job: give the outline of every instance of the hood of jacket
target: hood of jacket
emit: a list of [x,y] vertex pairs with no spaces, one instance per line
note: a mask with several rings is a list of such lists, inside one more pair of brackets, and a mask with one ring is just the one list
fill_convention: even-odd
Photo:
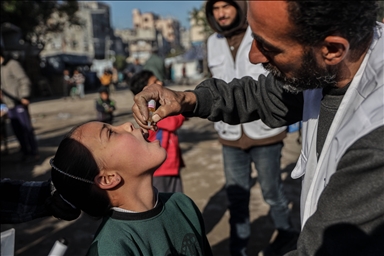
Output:
[[[236,34],[244,32],[247,29],[248,25],[246,16],[247,12],[247,1],[221,0],[207,0],[205,8],[206,16],[208,23],[213,30],[221,35],[225,37],[230,37]],[[233,24],[231,24],[229,28],[223,30],[216,21],[213,15],[213,5],[219,1],[223,1],[228,3],[236,7],[237,12],[237,16]]]

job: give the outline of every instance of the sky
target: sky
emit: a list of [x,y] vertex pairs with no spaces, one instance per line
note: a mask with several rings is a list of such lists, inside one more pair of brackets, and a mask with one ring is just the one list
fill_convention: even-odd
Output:
[[141,13],[151,12],[165,18],[171,17],[177,19],[180,23],[182,27],[189,28],[189,12],[195,8],[199,9],[204,4],[205,0],[193,1],[149,1],[145,0],[139,1],[99,1],[108,4],[110,8],[112,27],[116,29],[124,29],[128,28],[131,29],[133,28],[132,21],[132,10],[136,8],[140,10]]

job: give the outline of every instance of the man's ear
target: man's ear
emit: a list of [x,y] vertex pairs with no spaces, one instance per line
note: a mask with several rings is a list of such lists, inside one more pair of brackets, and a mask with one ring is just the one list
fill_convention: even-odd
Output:
[[122,180],[121,176],[116,172],[113,172],[101,171],[94,179],[95,184],[100,188],[106,190],[114,188],[120,184]]
[[329,36],[324,39],[323,45],[321,48],[322,56],[325,63],[325,64],[330,65],[336,65],[343,61],[348,54],[349,52],[350,45],[347,39],[344,38],[339,36]]

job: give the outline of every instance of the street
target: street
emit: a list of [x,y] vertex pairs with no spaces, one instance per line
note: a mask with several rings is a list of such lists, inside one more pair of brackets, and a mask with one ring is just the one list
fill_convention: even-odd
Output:
[[[192,198],[202,212],[205,222],[207,235],[213,251],[214,255],[224,256],[228,255],[229,214],[226,208],[226,196],[224,188],[224,179],[222,163],[221,146],[217,140],[217,135],[210,121],[198,118],[190,118],[179,131],[180,142],[186,167],[181,171],[185,194]],[[85,99],[77,99],[49,98],[32,100],[30,110],[37,137],[41,157],[38,163],[30,164],[24,164],[19,161],[18,143],[11,134],[9,138],[10,155],[1,156],[1,177],[6,178],[28,180],[45,180],[50,178],[50,171],[49,160],[54,154],[56,149],[64,134],[76,125],[96,118],[95,103],[98,94],[94,92],[87,92]],[[14,225],[1,225],[1,232],[12,227],[16,229],[15,255],[22,256],[44,256],[48,254],[55,241],[63,237],[69,241],[68,249],[65,255],[85,255],[100,222],[82,214],[79,219],[69,222],[56,219],[52,217],[39,219],[25,223]],[[269,207],[263,200],[257,178],[256,169],[253,174],[255,184],[252,189],[250,207],[251,213],[252,233],[248,249],[248,255],[257,255],[269,242],[275,234],[272,221],[269,215]],[[300,227],[299,206],[300,200],[301,181],[290,179],[290,172],[293,168],[300,152],[300,146],[297,142],[298,132],[288,134],[282,154],[282,175],[286,192],[292,211],[292,222],[298,231]],[[121,87],[110,96],[117,102],[114,125],[129,121],[135,124],[131,110],[133,103],[133,94],[126,88]],[[193,89],[195,86],[186,86],[172,85],[171,89],[180,90]]]

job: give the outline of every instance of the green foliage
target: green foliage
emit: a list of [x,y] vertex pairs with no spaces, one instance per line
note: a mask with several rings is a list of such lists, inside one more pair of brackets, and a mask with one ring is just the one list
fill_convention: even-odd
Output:
[[209,24],[205,15],[205,6],[204,4],[199,8],[201,9],[193,8],[193,10],[189,13],[190,15],[190,20],[194,20],[196,25],[202,27],[202,29],[200,33],[202,33],[204,36],[206,38],[213,33],[213,31]]
[[[79,8],[76,0],[68,0],[64,1],[54,0],[47,1],[35,0],[22,1],[16,0],[3,0],[0,5],[1,9],[1,16],[0,18],[1,24],[6,23],[11,23],[20,28],[26,41],[37,41],[41,40],[41,36],[48,32],[61,32],[63,29],[65,24],[80,24],[78,19],[75,14]],[[50,20],[51,15],[56,12],[59,14],[60,19]]]
[[380,9],[379,10],[377,16],[377,21],[384,22],[384,1],[377,1]]
[[168,58],[177,56],[182,54],[186,51],[180,47],[176,47],[178,48],[175,48],[173,52],[168,53],[166,57]]
[[116,55],[115,57],[114,66],[116,66],[117,70],[123,70],[126,66],[126,57],[122,55]]

